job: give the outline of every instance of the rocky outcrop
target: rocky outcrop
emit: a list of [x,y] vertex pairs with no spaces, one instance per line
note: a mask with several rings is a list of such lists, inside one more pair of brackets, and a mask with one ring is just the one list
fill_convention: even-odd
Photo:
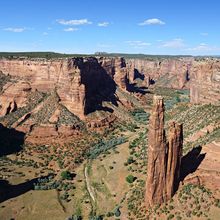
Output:
[[166,138],[164,127],[164,107],[163,98],[160,96],[155,96],[154,99],[152,112],[150,117],[148,139],[148,159],[146,189],[146,194],[145,198],[147,206],[151,207],[157,204],[160,204],[170,199],[173,195],[178,186],[179,182],[180,163],[181,163],[182,152],[183,136],[182,125],[178,125],[174,122],[171,123],[169,130],[168,137]]
[[220,101],[220,60],[218,59],[206,59],[208,60],[199,61],[195,63],[190,74],[190,98],[192,103],[216,103]]

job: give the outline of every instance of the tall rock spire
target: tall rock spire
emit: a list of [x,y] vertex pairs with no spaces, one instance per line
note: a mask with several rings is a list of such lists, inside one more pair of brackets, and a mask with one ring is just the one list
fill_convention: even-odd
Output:
[[164,128],[164,107],[163,98],[160,96],[154,96],[152,113],[151,114],[149,123],[149,127],[148,142],[149,142],[148,149],[148,164],[147,169],[148,173],[146,185],[146,203],[151,206],[155,204],[163,203],[166,199],[166,144],[166,140]]
[[179,180],[179,174],[182,152],[183,136],[182,125],[179,125],[174,122],[171,122],[170,125],[168,137],[166,142],[166,137],[164,127],[164,107],[163,98],[160,96],[154,96],[153,107],[149,123],[148,143],[148,159],[146,189],[146,193],[145,198],[147,206],[151,207],[157,204],[160,204],[170,199],[173,195],[178,186]]

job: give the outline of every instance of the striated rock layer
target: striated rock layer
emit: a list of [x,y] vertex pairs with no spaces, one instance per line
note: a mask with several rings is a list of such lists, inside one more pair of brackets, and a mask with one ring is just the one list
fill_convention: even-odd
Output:
[[148,174],[146,184],[146,193],[145,198],[147,206],[151,207],[157,204],[160,204],[170,199],[173,195],[178,186],[179,180],[180,165],[181,161],[182,153],[183,136],[182,125],[178,125],[174,122],[171,123],[169,130],[168,137],[166,138],[164,127],[164,107],[163,98],[160,96],[154,96],[153,107],[149,123],[148,152],[148,161],[147,172]]

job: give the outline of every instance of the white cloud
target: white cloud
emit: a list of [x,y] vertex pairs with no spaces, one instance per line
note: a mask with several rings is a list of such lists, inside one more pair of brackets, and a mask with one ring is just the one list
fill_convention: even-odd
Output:
[[178,38],[174,39],[170,41],[167,41],[163,43],[162,43],[161,47],[171,48],[175,49],[176,48],[184,48],[186,46],[183,40],[184,39]]
[[165,22],[157,18],[151,18],[153,19],[148,19],[138,24],[138,25],[142,26],[147,25],[164,25],[165,23]]
[[216,51],[220,51],[220,47],[212,46],[208,45],[204,43],[200,43],[200,44],[196,46],[191,48],[187,48],[186,51],[202,52],[207,52]]
[[60,24],[65,25],[75,26],[73,25],[83,25],[92,24],[92,22],[87,19],[72,20],[69,20],[59,19],[56,21]]
[[203,36],[208,36],[208,33],[204,32],[199,34]]
[[101,27],[105,27],[109,26],[109,22],[101,22],[97,24],[99,25],[97,26]]
[[25,30],[25,28],[13,28],[9,27],[9,28],[2,29],[5,31],[8,31],[18,33],[24,32]]
[[46,36],[49,34],[47,32],[43,32],[43,35]]
[[144,47],[149,46],[152,44],[150,43],[137,40],[135,41],[127,41],[124,43],[130,44],[128,45],[132,46],[136,48],[140,48]]
[[80,30],[77,28],[70,28],[72,27],[64,29],[65,32],[72,32]]

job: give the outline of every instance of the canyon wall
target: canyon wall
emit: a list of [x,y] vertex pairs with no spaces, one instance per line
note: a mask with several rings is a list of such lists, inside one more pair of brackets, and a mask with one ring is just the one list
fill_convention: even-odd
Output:
[[135,73],[139,73],[145,76],[146,86],[155,81],[158,86],[173,88],[178,89],[190,89],[190,96],[191,102],[196,104],[203,103],[212,103],[214,104],[220,102],[220,60],[216,58],[200,58],[202,59],[186,58],[171,59],[167,58],[169,59],[153,60],[152,61],[145,59],[132,59],[128,60],[129,66],[131,66],[135,69],[134,74],[130,79],[136,79]]
[[[88,113],[102,109],[102,102],[106,101],[117,105],[118,101],[115,92],[117,86],[124,91],[132,91],[130,85],[135,84],[137,78],[143,79],[142,85],[148,87],[155,82],[159,86],[174,88],[179,89],[186,88],[190,88],[191,103],[215,103],[219,101],[220,97],[220,63],[218,59],[208,59],[197,62],[194,58],[158,59],[153,60],[145,59],[132,59],[100,57],[91,57],[89,58],[78,58],[50,60],[42,59],[0,59],[0,71],[6,75],[8,74],[16,79],[18,82],[10,82],[5,85],[0,100],[2,107],[0,115],[4,115],[22,106],[28,92],[37,90],[41,92],[49,92],[56,90],[62,104],[71,112],[83,120]],[[29,88],[22,88],[24,85]]]
[[[38,59],[39,60],[18,59],[14,60],[0,59],[0,71],[4,74],[12,76],[18,80],[28,83],[32,91],[37,90],[41,92],[49,92],[56,90],[60,98],[62,104],[67,107],[67,109],[81,118],[84,118],[84,115],[101,107],[102,101],[110,101],[116,103],[116,99],[115,95],[116,85],[120,87],[121,89],[126,90],[128,83],[129,85],[128,72],[124,58],[103,58],[97,59],[93,57],[89,58],[78,58],[54,60],[48,60]],[[0,100],[3,107],[2,114],[6,113],[6,109],[17,100],[10,100],[17,96],[17,92],[15,91],[14,87],[20,88],[20,83],[7,83],[3,89],[3,96]],[[8,102],[6,97],[12,97]],[[22,89],[19,93],[23,93]]]
[[[185,88],[189,88],[189,82],[188,84],[190,70],[193,63],[193,58],[187,58],[171,59],[167,58],[167,59],[156,60],[140,59],[130,59],[127,61],[129,64],[131,66],[139,73],[144,75],[146,79],[149,78],[153,81],[158,81],[161,77],[165,78],[164,83],[162,86],[174,88],[179,89]],[[133,77],[136,78],[136,76]]]
[[148,143],[148,164],[147,169],[146,192],[145,197],[146,205],[151,207],[157,204],[163,203],[170,199],[174,194],[178,187],[179,182],[179,178],[181,159],[182,155],[183,135],[182,125],[179,125],[174,122],[170,122],[169,131],[167,137],[166,136],[164,128],[164,107],[163,98],[160,96],[154,96],[153,105],[149,123]]
[[195,62],[190,73],[190,98],[192,103],[216,103],[220,101],[220,60],[218,59],[207,59],[201,61]]

